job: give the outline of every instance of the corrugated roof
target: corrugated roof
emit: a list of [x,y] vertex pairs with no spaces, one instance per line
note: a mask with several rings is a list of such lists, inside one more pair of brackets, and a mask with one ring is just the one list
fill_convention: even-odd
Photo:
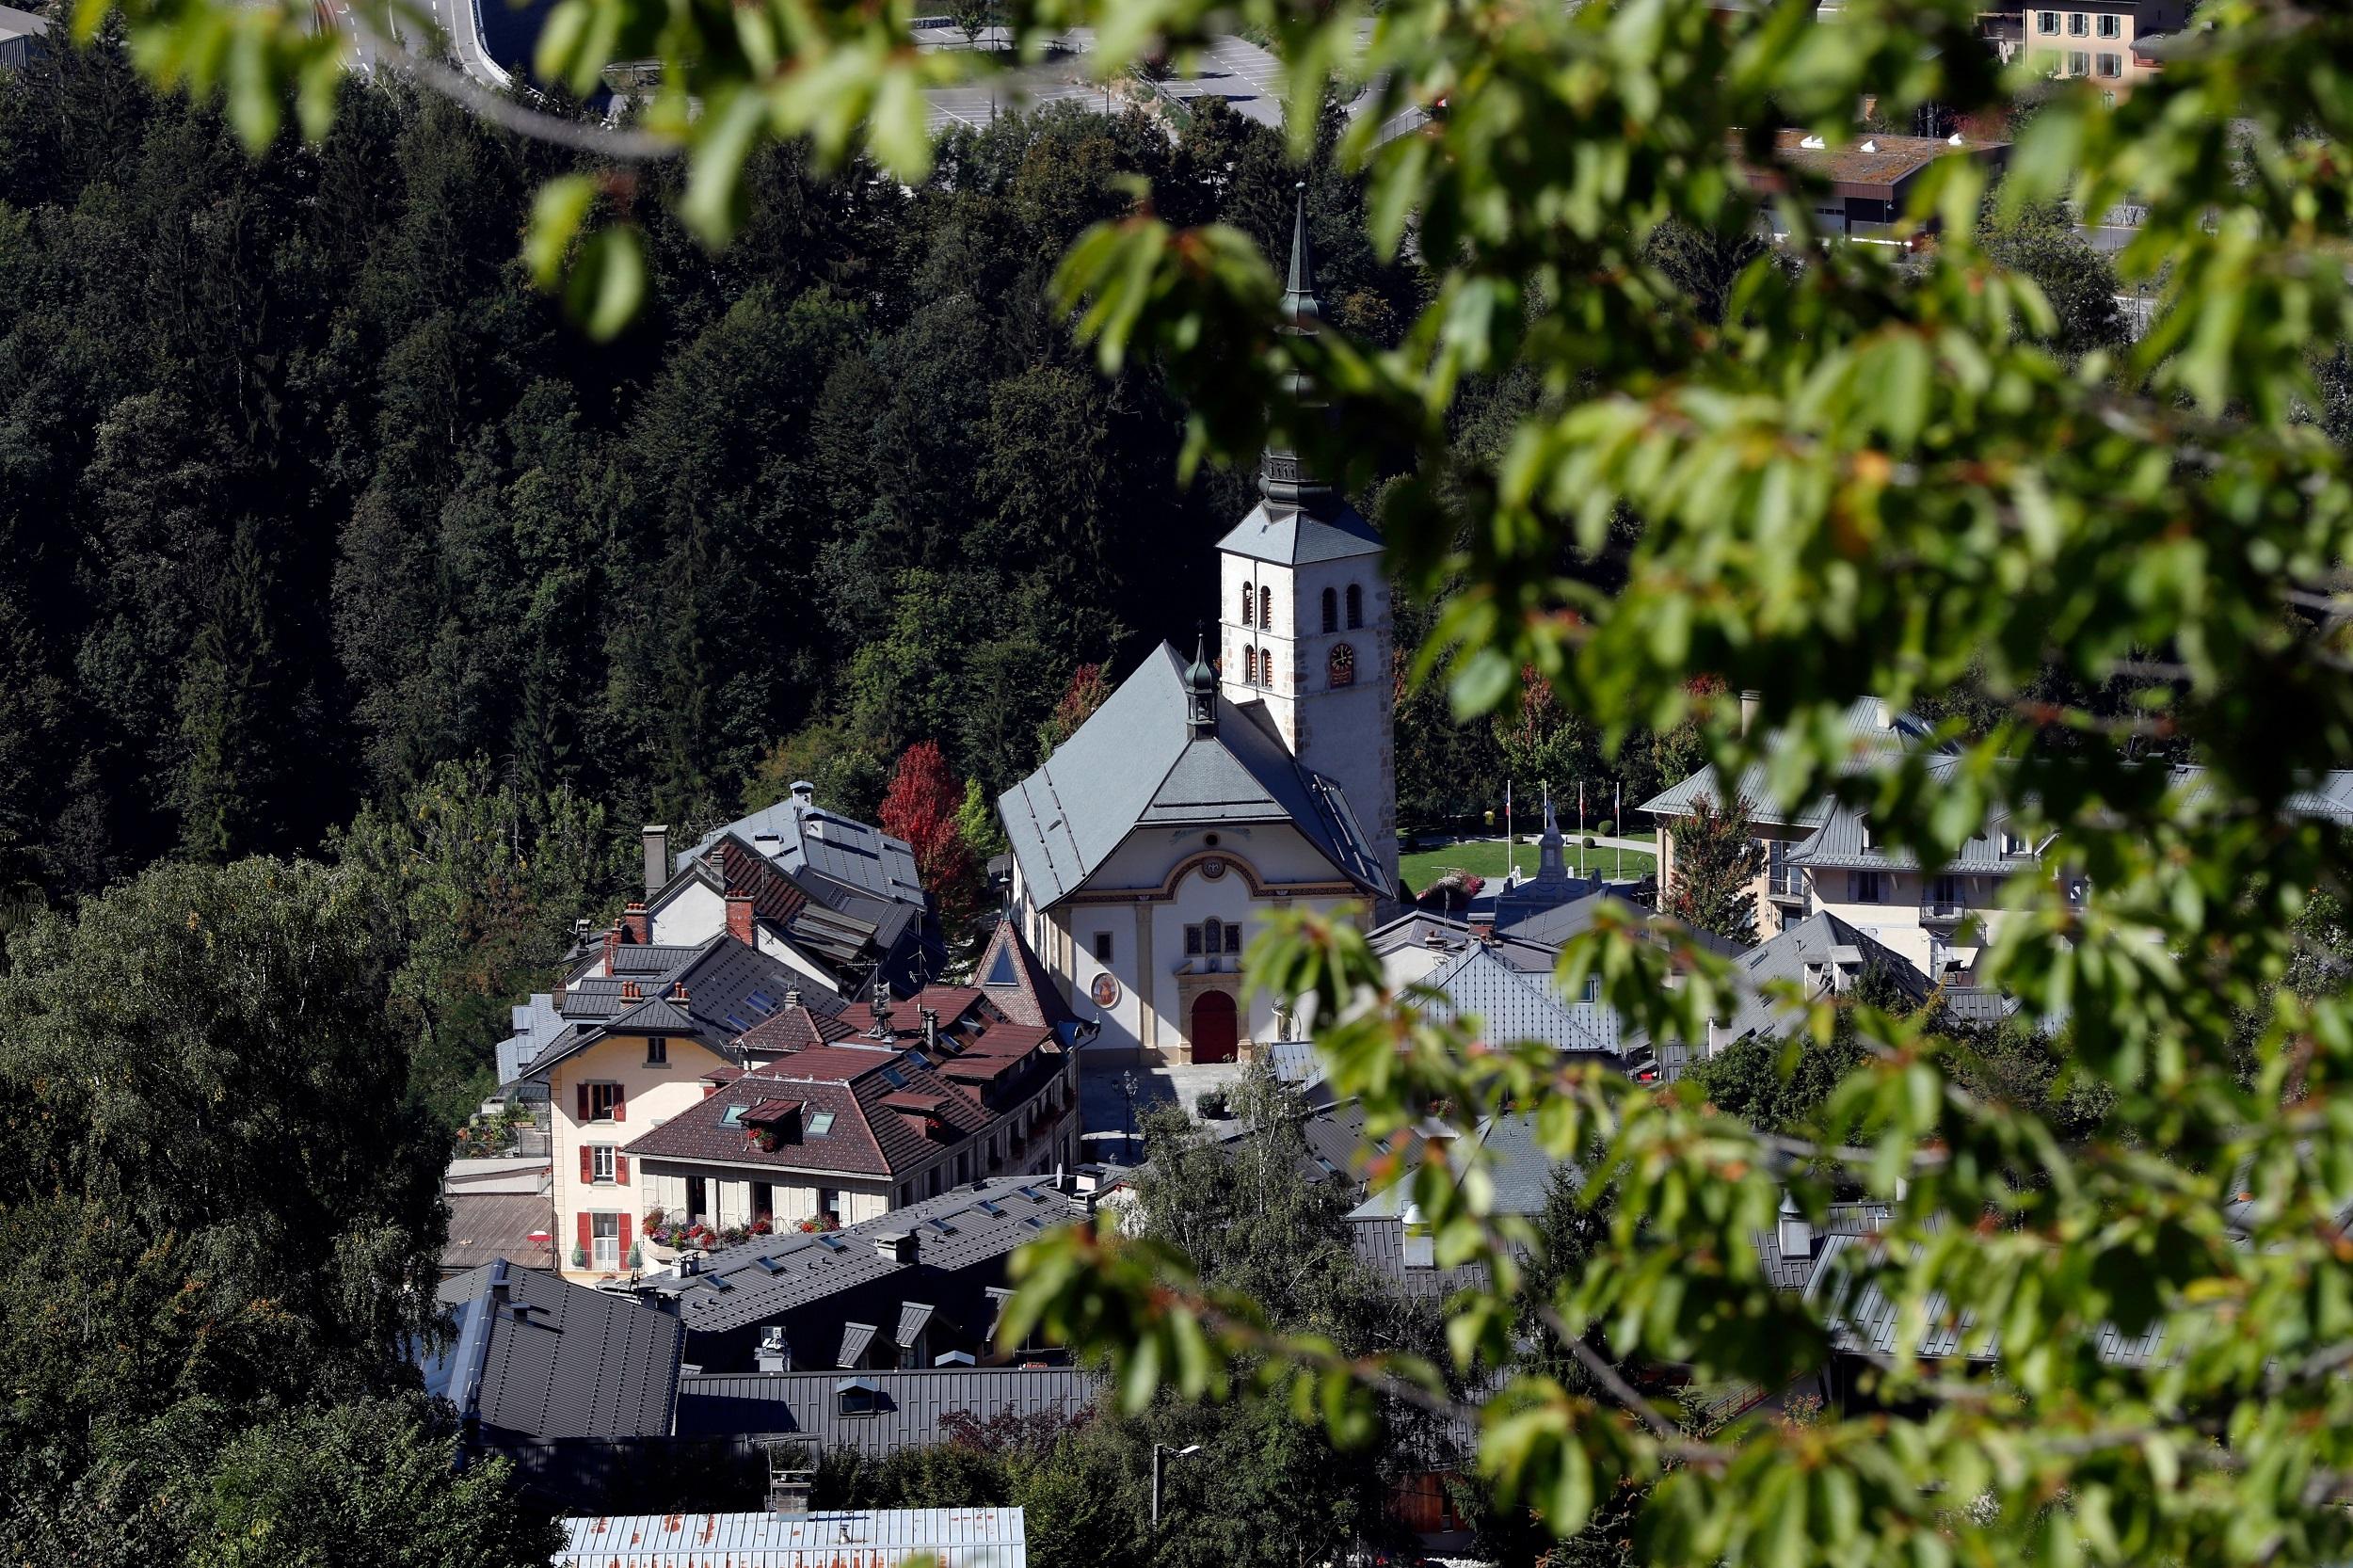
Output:
[[893,1568],[914,1557],[931,1555],[946,1568],[1027,1568],[1023,1511],[1017,1507],[982,1508],[840,1511],[813,1513],[696,1513],[563,1519],[566,1543],[553,1560],[562,1568]]
[[1263,501],[1218,542],[1219,551],[1287,566],[1380,554],[1385,547],[1380,534],[1368,520],[1342,501],[1316,512]]
[[1288,821],[1343,875],[1376,896],[1387,893],[1385,878],[1338,786],[1302,768],[1258,714],[1217,696],[1215,732],[1195,737],[1188,719],[1182,659],[1164,642],[1038,770],[1000,797],[999,808],[1015,856],[1038,904],[1050,906],[1080,888],[1138,827]]

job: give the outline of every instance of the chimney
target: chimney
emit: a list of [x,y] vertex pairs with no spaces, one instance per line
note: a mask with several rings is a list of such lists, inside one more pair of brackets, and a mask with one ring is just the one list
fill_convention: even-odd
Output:
[[620,989],[622,1001],[634,1001],[643,1000],[639,983],[633,980],[624,980]]
[[503,1314],[510,1302],[510,1288],[508,1273],[509,1264],[505,1258],[502,1257],[494,1260],[489,1276],[488,1295],[494,1314]]
[[1743,690],[1738,696],[1738,733],[1744,738],[1751,733],[1761,708],[1762,692],[1754,690]]
[[813,786],[808,780],[794,780],[790,786],[790,792],[797,811],[807,811],[813,808]]
[[670,995],[670,1000],[682,1003],[690,1000],[688,990],[681,980],[674,981]]
[[1811,1256],[1813,1250],[1813,1234],[1809,1224],[1792,1192],[1785,1189],[1779,1209],[1777,1227],[1778,1248],[1784,1257]]
[[802,1005],[802,994],[798,986],[788,986],[785,992],[784,1000],[785,1006],[789,1008],[796,1008]]
[[624,939],[625,933],[622,924],[616,921],[614,927],[605,934],[603,940],[603,973],[610,977],[615,971],[616,950]]
[[625,907],[621,921],[628,933],[628,940],[636,945],[649,944],[649,925],[646,904],[641,901],[631,901]]
[[939,1016],[936,1009],[920,1009],[923,1043],[927,1048],[936,1050],[938,1044]]
[[763,1330],[755,1351],[756,1370],[762,1373],[781,1373],[790,1369],[790,1351],[784,1329],[781,1325],[771,1325]]
[[730,893],[726,898],[727,933],[736,940],[747,946],[755,945],[753,900],[749,894]]
[[920,1260],[919,1238],[912,1232],[878,1233],[875,1240],[878,1256],[885,1259],[904,1266],[913,1266]]
[[669,877],[669,856],[667,847],[667,828],[665,824],[647,824],[641,828],[641,842],[646,893],[650,896],[665,885]]
[[1891,729],[1894,726],[1894,717],[1889,704],[1884,697],[1874,697],[1873,714],[1877,728],[1881,730]]

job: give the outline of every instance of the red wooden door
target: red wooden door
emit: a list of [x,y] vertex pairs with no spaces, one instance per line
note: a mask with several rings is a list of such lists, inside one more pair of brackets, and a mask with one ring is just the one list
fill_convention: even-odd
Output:
[[1237,1058],[1238,1016],[1234,999],[1227,993],[1214,991],[1202,993],[1193,1003],[1190,1033],[1193,1064],[1231,1063]]

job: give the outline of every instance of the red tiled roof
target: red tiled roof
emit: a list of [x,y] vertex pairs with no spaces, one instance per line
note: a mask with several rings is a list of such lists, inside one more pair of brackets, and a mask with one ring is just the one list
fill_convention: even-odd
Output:
[[[642,1158],[670,1157],[748,1166],[774,1166],[892,1176],[924,1162],[939,1146],[982,1133],[996,1120],[969,1092],[899,1055],[849,1049],[819,1049],[795,1055],[749,1073],[631,1143],[628,1152]],[[728,1109],[742,1105],[749,1112],[788,1095],[802,1106],[801,1135],[771,1151],[761,1150],[744,1127],[725,1124]],[[833,1123],[823,1136],[809,1137],[807,1130],[821,1112],[833,1112]],[[895,1065],[908,1088],[897,1090],[880,1069]],[[935,1121],[946,1137],[933,1137],[929,1128]]]
[[758,1054],[802,1051],[856,1034],[856,1026],[843,1017],[815,1014],[803,1004],[786,1005],[737,1037],[738,1048]]
[[716,849],[716,867],[720,875],[723,894],[747,894],[752,900],[754,916],[781,926],[790,922],[807,905],[807,896],[797,885],[764,857],[730,835],[721,840]]
[[806,1103],[801,1099],[772,1097],[760,1100],[747,1107],[743,1112],[740,1120],[746,1123],[781,1121],[801,1111]]

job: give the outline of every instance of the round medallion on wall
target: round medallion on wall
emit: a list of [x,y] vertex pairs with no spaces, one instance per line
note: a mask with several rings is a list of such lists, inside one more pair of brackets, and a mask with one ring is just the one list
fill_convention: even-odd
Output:
[[1204,878],[1213,881],[1222,878],[1227,871],[1226,863],[1220,857],[1211,857],[1202,862],[1200,872]]
[[1099,972],[1090,985],[1090,995],[1098,1007],[1108,1010],[1117,1005],[1121,998],[1121,988],[1116,979],[1110,972]]

